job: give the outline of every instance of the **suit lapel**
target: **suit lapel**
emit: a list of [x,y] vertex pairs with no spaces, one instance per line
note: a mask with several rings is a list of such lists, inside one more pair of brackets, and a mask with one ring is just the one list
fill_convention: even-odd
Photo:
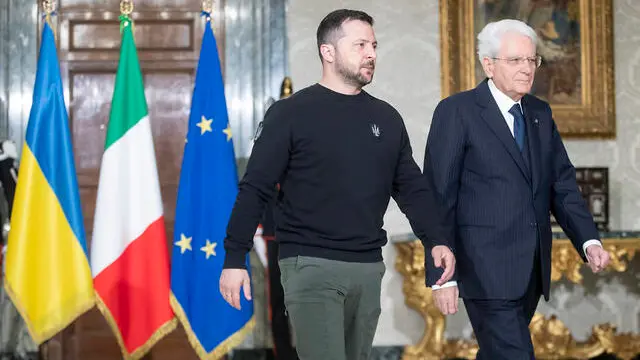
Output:
[[499,110],[498,106],[491,94],[486,80],[476,88],[477,99],[477,103],[482,109],[480,113],[482,119],[486,122],[488,126],[494,133],[511,156],[527,181],[531,183],[530,175],[515,141],[509,129],[503,116]]
[[527,96],[525,96],[522,101],[524,114],[529,147],[530,161],[531,166],[532,186],[534,193],[536,192],[540,182],[540,155],[541,151],[540,147],[539,126],[539,116],[532,107],[528,105]]

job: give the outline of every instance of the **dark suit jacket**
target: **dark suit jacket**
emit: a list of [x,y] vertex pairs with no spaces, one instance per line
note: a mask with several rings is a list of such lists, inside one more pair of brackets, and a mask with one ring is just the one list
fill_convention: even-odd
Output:
[[[591,239],[599,239],[599,234],[577,186],[574,167],[569,159],[547,103],[531,95],[526,95],[521,101],[525,118],[529,154],[530,170],[526,164],[485,80],[475,89],[454,95],[441,101],[435,111],[426,146],[424,169],[424,175],[436,191],[451,231],[450,238],[455,238],[456,274],[461,297],[481,299],[515,299],[524,295],[531,278],[536,247],[540,255],[540,274],[543,294],[548,301],[550,279],[552,235],[550,221],[551,211],[585,262],[582,244]],[[427,286],[433,285],[440,275],[442,270],[433,268],[433,261],[427,250],[426,259]]]

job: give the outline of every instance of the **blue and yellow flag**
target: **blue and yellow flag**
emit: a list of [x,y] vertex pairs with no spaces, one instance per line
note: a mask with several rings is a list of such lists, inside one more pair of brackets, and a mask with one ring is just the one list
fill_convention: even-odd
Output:
[[24,319],[31,335],[37,344],[44,342],[74,321],[79,316],[94,306],[94,294],[88,256],[68,118],[63,96],[63,90],[53,31],[47,21],[43,28],[32,105],[22,153],[7,248],[5,286],[9,295]]
[[225,256],[223,244],[228,223],[238,190],[238,180],[231,129],[229,124],[222,77],[216,41],[207,15],[207,19],[196,76],[179,186],[174,231],[174,244],[172,252],[171,288],[173,309],[185,329],[191,344],[201,359],[218,359],[240,343],[253,326],[253,302],[241,297],[241,311],[231,307],[222,297],[219,291],[219,280]]

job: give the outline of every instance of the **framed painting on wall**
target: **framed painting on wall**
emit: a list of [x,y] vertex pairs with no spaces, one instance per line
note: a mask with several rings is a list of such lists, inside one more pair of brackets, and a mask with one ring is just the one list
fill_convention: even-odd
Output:
[[538,35],[537,53],[542,56],[542,65],[537,69],[532,94],[550,103],[559,131],[566,138],[615,138],[615,100],[613,56],[612,0],[440,0],[440,33],[442,78],[441,83],[443,97],[475,87],[485,76],[477,56],[476,39],[478,33],[487,23],[507,18],[519,19],[530,25]]

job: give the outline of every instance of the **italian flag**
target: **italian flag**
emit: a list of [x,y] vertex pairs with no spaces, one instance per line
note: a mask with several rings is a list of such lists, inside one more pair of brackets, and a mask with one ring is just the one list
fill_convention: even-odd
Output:
[[102,158],[91,247],[91,268],[99,308],[114,332],[125,359],[140,359],[166,334],[172,331],[177,324],[170,306],[170,272],[162,203],[151,129],[144,92],[143,81],[131,28],[131,20],[125,17],[121,19],[122,41],[104,153]]

